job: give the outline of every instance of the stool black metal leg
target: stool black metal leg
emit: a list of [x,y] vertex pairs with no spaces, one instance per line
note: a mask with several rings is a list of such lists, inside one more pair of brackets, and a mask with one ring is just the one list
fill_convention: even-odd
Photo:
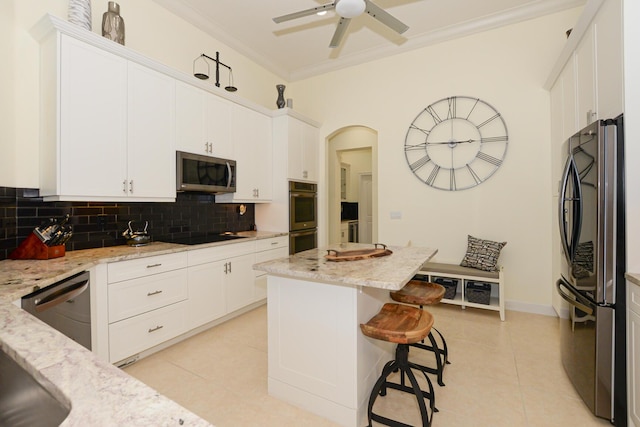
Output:
[[431,328],[436,331],[436,332],[439,336],[442,342],[443,346],[443,351],[445,364],[451,364],[451,363],[448,359],[448,349],[446,341],[443,336],[436,328]]
[[[433,413],[438,411],[435,407],[435,397],[433,387],[430,380],[423,372],[429,388],[428,392],[421,389],[411,368],[421,370],[419,366],[408,361],[409,345],[405,344],[399,344],[396,349],[396,359],[386,364],[383,369],[380,377],[376,382],[372,390],[369,401],[368,410],[368,426],[372,427],[372,420],[393,427],[413,427],[409,425],[374,413],[373,410],[374,403],[378,395],[384,396],[387,387],[413,394],[415,395],[419,407],[423,427],[429,427],[431,424]],[[401,384],[386,381],[388,377],[392,372],[400,370]],[[426,398],[430,401],[429,408],[431,411],[431,417],[424,401]],[[405,374],[409,380],[411,386],[406,385],[404,379]]]

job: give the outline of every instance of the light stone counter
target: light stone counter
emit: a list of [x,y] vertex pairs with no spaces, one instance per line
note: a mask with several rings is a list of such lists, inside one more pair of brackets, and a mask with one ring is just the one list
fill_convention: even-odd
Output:
[[328,249],[340,251],[359,249],[370,249],[374,246],[370,244],[348,243],[342,243],[298,253],[289,257],[265,262],[254,265],[254,269],[265,271],[270,274],[274,275],[340,284],[345,284],[393,290],[397,290],[403,287],[411,277],[416,274],[422,265],[436,254],[436,249],[417,247],[387,247],[393,252],[392,255],[355,261],[328,261],[325,257]]
[[62,426],[105,426],[109,425],[156,426],[207,426],[211,425],[186,409],[103,360],[65,336],[48,326],[11,303],[33,290],[34,286],[44,287],[81,271],[87,270],[98,264],[236,243],[281,236],[288,233],[252,232],[241,232],[245,239],[190,246],[157,242],[141,247],[120,246],[67,252],[64,257],[48,260],[0,260],[0,348],[32,375],[59,400],[72,409]]

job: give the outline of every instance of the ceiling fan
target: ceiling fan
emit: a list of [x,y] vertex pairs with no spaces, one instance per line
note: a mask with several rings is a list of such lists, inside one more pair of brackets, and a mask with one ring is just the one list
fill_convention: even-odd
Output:
[[400,34],[404,33],[409,27],[369,0],[335,0],[334,2],[305,10],[273,18],[274,23],[279,23],[307,16],[334,9],[340,17],[336,30],[329,45],[330,49],[338,47],[346,31],[351,20],[365,12],[393,30]]

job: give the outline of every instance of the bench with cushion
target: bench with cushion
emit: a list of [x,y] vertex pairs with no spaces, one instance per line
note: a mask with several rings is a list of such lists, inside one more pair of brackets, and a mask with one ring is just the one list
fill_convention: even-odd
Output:
[[[438,283],[438,279],[452,280],[457,280],[457,292],[455,298],[451,299],[442,299],[441,303],[447,303],[459,305],[463,308],[470,307],[499,311],[501,320],[505,320],[504,282],[503,279],[504,269],[499,266],[497,271],[488,271],[452,264],[445,263],[427,262],[422,267],[418,274],[426,276],[428,281]],[[491,284],[491,296],[487,304],[480,302],[475,302],[474,296],[469,300],[470,293],[479,292],[472,288],[467,294],[467,288],[466,283],[473,282],[472,287],[476,284]]]

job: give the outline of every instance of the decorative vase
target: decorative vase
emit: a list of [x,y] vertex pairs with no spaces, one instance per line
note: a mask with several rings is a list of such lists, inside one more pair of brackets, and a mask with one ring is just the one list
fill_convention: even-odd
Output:
[[91,6],[91,0],[69,0],[68,17],[68,21],[72,23],[80,26],[90,31],[91,31],[92,27]]
[[284,96],[285,85],[279,84],[275,86],[278,92],[278,97],[276,103],[277,107],[280,109],[284,108],[286,104]]
[[125,24],[123,19],[120,15],[120,6],[115,2],[110,1],[108,4],[108,11],[103,14],[102,27],[102,36],[123,45],[125,44]]

